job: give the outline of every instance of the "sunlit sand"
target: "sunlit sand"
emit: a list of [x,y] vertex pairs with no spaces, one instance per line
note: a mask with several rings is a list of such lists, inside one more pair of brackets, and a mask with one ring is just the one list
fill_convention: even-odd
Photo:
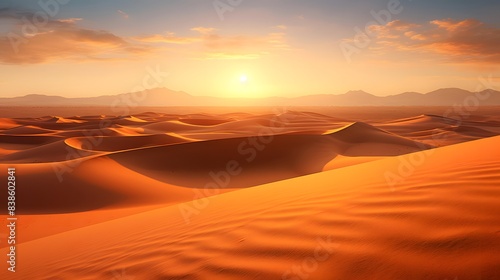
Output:
[[498,226],[500,172],[499,153],[500,116],[492,116],[481,122],[479,114],[458,124],[452,120],[427,114],[398,119],[381,112],[378,120],[369,121],[360,109],[358,121],[315,112],[286,110],[276,114],[243,113],[195,114],[140,113],[128,116],[51,116],[32,118],[2,118],[0,124],[0,168],[15,167],[18,174],[17,206],[19,219],[17,254],[20,268],[16,275],[25,279],[112,279],[118,275],[139,279],[320,279],[403,279],[410,276],[416,279],[494,279],[499,276],[498,265],[500,248]]

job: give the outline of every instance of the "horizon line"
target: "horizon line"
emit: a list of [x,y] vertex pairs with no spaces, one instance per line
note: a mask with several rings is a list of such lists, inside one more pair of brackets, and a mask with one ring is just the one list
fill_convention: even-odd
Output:
[[440,88],[424,93],[416,91],[406,91],[395,94],[385,95],[376,95],[364,90],[349,90],[343,93],[322,93],[305,95],[289,96],[283,96],[277,95],[265,96],[253,97],[249,96],[235,97],[227,97],[208,95],[194,95],[188,92],[181,90],[175,90],[165,87],[155,87],[157,88],[146,89],[139,91],[134,91],[124,92],[113,94],[107,94],[92,96],[88,96],[70,97],[62,95],[56,95],[40,93],[33,93],[22,95],[9,97],[7,96],[0,96],[0,99],[10,99],[27,97],[32,96],[57,97],[68,99],[84,99],[91,98],[108,97],[141,92],[151,91],[164,89],[173,92],[186,94],[193,97],[208,97],[212,98],[229,99],[261,99],[276,98],[291,99],[312,96],[325,96],[329,95],[338,96],[345,95],[351,93],[364,93],[370,95],[374,97],[382,97],[380,98],[395,96],[403,94],[412,93],[424,95],[442,90],[456,90],[465,91],[470,93],[474,93],[487,91],[491,90],[497,92],[500,91],[492,88],[486,88],[482,90],[478,91],[474,91],[468,90],[462,88],[454,87],[446,87]]

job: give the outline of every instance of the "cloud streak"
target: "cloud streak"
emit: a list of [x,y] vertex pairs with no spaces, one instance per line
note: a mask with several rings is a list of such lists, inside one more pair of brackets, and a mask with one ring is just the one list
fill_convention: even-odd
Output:
[[117,13],[121,15],[124,19],[128,19],[129,17],[129,15],[125,12],[121,10],[117,10]]
[[179,36],[171,32],[164,34],[156,34],[133,38],[141,42],[156,43],[181,44],[201,44],[203,48],[197,55],[197,58],[208,59],[255,59],[278,51],[289,50],[291,49],[287,42],[283,26],[279,32],[273,32],[262,35],[249,35],[227,36],[219,34],[215,28],[205,27],[195,27],[190,30],[199,34],[191,36]]
[[445,19],[431,21],[424,24],[414,24],[401,21],[392,21],[385,25],[376,25],[370,26],[370,30],[375,36],[377,40],[377,44],[373,49],[386,54],[396,51],[403,52],[433,54],[440,56],[446,61],[454,62],[491,64],[500,62],[500,29],[488,25],[480,21],[473,19],[459,20]]
[[[274,31],[259,35],[223,35],[215,28],[199,26],[191,28],[191,35],[181,36],[171,32],[160,34],[147,34],[142,36],[128,37],[119,36],[108,31],[84,28],[79,25],[83,18],[48,19],[42,26],[29,22],[27,27],[22,18],[32,18],[34,13],[4,9],[0,9],[0,20],[8,20],[12,26],[12,31],[5,34],[0,34],[0,64],[36,64],[70,60],[80,62],[114,60],[134,60],[149,54],[167,49],[166,44],[189,46],[188,55],[196,59],[256,59],[274,53],[290,49],[286,39],[286,26],[273,27]],[[119,10],[117,12],[126,18],[127,14]],[[169,48],[170,52],[176,49]]]
[[92,60],[106,60],[129,59],[134,55],[141,54],[145,54],[150,52],[155,48],[143,44],[133,43],[126,39],[111,33],[107,31],[87,29],[78,26],[77,23],[83,19],[79,18],[72,18],[47,20],[43,25],[30,22],[22,21],[22,17],[29,18],[33,18],[33,14],[27,12],[11,11],[4,9],[0,11],[0,19],[9,20],[13,23],[13,30],[4,35],[0,35],[0,63],[7,64],[36,64],[59,60],[87,61]]

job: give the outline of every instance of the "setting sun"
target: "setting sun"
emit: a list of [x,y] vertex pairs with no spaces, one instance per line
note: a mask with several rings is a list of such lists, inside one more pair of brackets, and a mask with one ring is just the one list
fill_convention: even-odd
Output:
[[240,82],[242,83],[246,83],[248,81],[248,77],[246,75],[242,75],[241,77],[240,75]]

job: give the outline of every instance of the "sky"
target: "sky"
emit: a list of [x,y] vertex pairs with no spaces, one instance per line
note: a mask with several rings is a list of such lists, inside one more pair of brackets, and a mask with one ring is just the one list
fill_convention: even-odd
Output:
[[[381,96],[411,91],[426,93],[440,88],[457,87],[473,91],[500,86],[500,1],[420,0],[174,0],[167,1],[68,0],[1,0],[0,5],[0,97],[40,94],[80,97],[110,95],[159,87],[182,91],[198,96],[237,97],[296,96],[319,94],[340,94],[352,90],[361,90]],[[487,77],[489,85],[480,81]]]

